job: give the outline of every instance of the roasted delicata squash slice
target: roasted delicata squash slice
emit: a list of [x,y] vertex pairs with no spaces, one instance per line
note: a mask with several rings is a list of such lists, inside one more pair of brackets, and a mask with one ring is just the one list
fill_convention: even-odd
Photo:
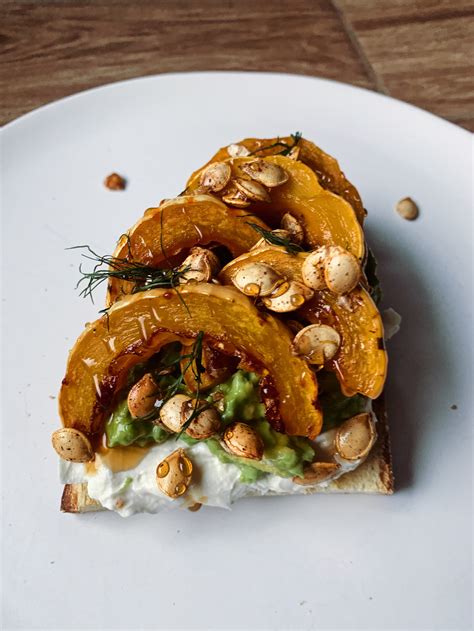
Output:
[[[387,356],[384,347],[383,328],[380,313],[366,290],[359,285],[345,296],[339,296],[327,290],[315,291],[313,298],[307,301],[295,312],[291,313],[289,317],[298,319],[306,324],[311,323],[323,324],[333,328],[340,335],[340,343],[337,352],[324,366],[337,374],[343,391],[348,396],[359,393],[372,398],[378,397],[382,392],[386,376],[387,364]],[[258,248],[231,261],[220,273],[219,280],[224,284],[232,284],[232,280],[239,271],[250,263],[257,263],[267,265],[288,281],[302,282],[302,267],[308,253],[290,254],[280,247],[268,246]]]
[[104,421],[116,400],[116,396],[125,385],[130,369],[135,365],[149,358],[165,344],[177,339],[195,338],[202,330],[205,344],[214,346],[226,354],[239,357],[241,366],[260,375],[261,396],[266,408],[266,417],[276,430],[290,434],[314,438],[321,430],[322,416],[317,403],[317,382],[307,362],[291,353],[292,334],[282,322],[270,315],[259,311],[249,299],[233,288],[203,283],[182,286],[178,292],[172,289],[157,289],[141,292],[118,301],[102,318],[88,325],[70,353],[66,373],[59,396],[59,407],[63,425],[91,435],[102,433]]
[[361,225],[366,215],[361,198],[357,190],[346,178],[339,165],[338,161],[311,142],[299,136],[290,136],[278,138],[264,139],[248,138],[222,148],[211,158],[207,164],[223,161],[231,157],[244,157],[250,154],[256,157],[261,157],[279,154],[283,151],[307,165],[315,172],[322,187],[344,198],[355,210],[358,219]]
[[[234,257],[250,249],[259,239],[259,234],[242,219],[242,212],[232,208],[228,208],[215,197],[207,195],[177,197],[167,201],[156,208],[149,208],[140,220],[124,235],[120,239],[112,256],[155,267],[168,267],[175,262],[176,255],[193,247],[212,243],[225,246]],[[133,283],[110,277],[108,288],[107,306],[111,305],[120,297],[131,293],[134,287]],[[262,221],[256,218],[256,222],[263,227],[267,227]]]
[[[200,374],[199,391],[206,391],[229,379],[236,370],[239,362],[238,358],[227,355],[218,350],[218,349],[207,344],[203,344],[202,349],[201,363],[204,371]],[[180,365],[183,375],[184,383],[191,392],[197,392],[198,388],[198,382],[196,378],[197,368],[195,360],[190,366],[187,359],[182,359]],[[183,344],[185,346],[186,340]]]
[[275,155],[261,158],[247,157],[229,158],[226,162],[216,163],[230,166],[231,171],[225,187],[217,190],[213,187],[213,181],[205,177],[209,171],[218,170],[217,166],[212,165],[195,172],[186,185],[188,193],[210,190],[227,204],[244,208],[247,214],[252,214],[262,219],[273,227],[279,227],[282,217],[289,212],[302,226],[307,244],[311,247],[322,245],[339,245],[353,254],[361,261],[364,256],[365,248],[363,232],[353,207],[342,197],[322,187],[313,170],[302,162],[285,156]]

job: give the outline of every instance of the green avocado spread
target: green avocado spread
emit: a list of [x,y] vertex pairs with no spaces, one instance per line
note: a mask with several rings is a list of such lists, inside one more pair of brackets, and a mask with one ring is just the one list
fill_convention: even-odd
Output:
[[318,381],[319,393],[318,397],[323,413],[323,422],[322,433],[340,425],[345,420],[364,411],[366,407],[367,398],[362,395],[358,394],[347,398],[341,391],[339,383],[335,374],[331,372],[323,371],[318,372]]
[[265,407],[260,401],[258,385],[259,377],[255,373],[238,370],[225,382],[215,387],[211,392],[211,396],[219,393],[223,394],[224,410],[220,417],[226,425],[235,420],[245,421],[246,422],[254,420],[265,419]]
[[[260,461],[251,460],[232,455],[224,450],[219,439],[215,437],[205,440],[209,449],[221,462],[235,464],[240,470],[240,480],[245,483],[250,483],[269,473],[285,478],[302,475],[305,464],[313,460],[314,450],[309,439],[301,437],[289,436],[275,431],[265,419],[265,408],[259,397],[259,377],[255,373],[238,370],[226,381],[213,388],[208,394],[208,402],[221,398],[223,406],[221,417],[224,424],[239,420],[251,424],[261,437],[264,444],[264,458]],[[141,446],[152,443],[161,443],[174,436],[149,420],[138,420],[131,418],[126,399],[118,404],[106,424],[106,437],[108,447],[127,446],[133,444]],[[363,409],[365,399],[359,395],[352,397],[345,397],[341,392],[336,379],[332,374],[320,372],[317,379],[322,382],[321,403],[324,413],[325,423],[324,430],[335,426],[350,416]],[[183,433],[180,438],[188,444],[196,444],[196,440]]]
[[119,403],[106,424],[105,430],[108,447],[128,446],[132,444],[143,446],[151,442],[161,443],[170,437],[170,434],[151,421],[141,420],[134,420],[129,411],[126,399]]

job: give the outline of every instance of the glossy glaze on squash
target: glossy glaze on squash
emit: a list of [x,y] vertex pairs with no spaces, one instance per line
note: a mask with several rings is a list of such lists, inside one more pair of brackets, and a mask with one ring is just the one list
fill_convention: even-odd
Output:
[[[317,382],[307,362],[291,353],[290,346],[292,335],[284,324],[269,314],[260,312],[250,300],[232,288],[208,284],[183,285],[179,297],[175,290],[152,290],[125,297],[114,305],[104,317],[88,325],[70,353],[66,372],[59,398],[59,409],[64,425],[91,434],[100,432],[119,391],[124,387],[131,367],[151,357],[165,344],[175,339],[196,337],[199,331],[205,331],[204,342],[214,346],[224,353],[239,357],[241,366],[260,374],[261,397],[266,407],[267,418],[275,429],[291,434],[314,437],[321,431],[322,417],[317,401]],[[179,298],[185,301],[187,310]]]
[[[157,267],[169,267],[169,261],[179,253],[197,245],[205,246],[210,243],[226,246],[234,257],[250,249],[260,237],[242,218],[242,211],[229,208],[215,197],[204,195],[179,197],[165,202],[158,207],[148,209],[140,220],[124,235],[120,239],[112,256]],[[111,277],[108,285],[107,306],[111,305],[119,298],[132,292],[134,284]],[[257,223],[265,227],[264,223],[257,219]]]
[[[284,156],[276,155],[263,158],[264,160],[278,165],[285,170],[289,177],[288,181],[270,190],[271,202],[253,202],[244,212],[253,213],[273,227],[279,227],[280,218],[288,212],[298,219],[304,228],[306,240],[310,247],[321,245],[339,245],[354,254],[359,260],[363,259],[365,250],[364,235],[353,208],[345,199],[323,188],[314,172],[300,161],[296,161]],[[232,167],[232,177],[247,177],[239,168],[246,163],[251,162],[253,158],[234,158],[227,161]],[[199,188],[200,170],[188,180],[186,191],[191,192]]]
[[[291,318],[297,318],[306,323],[317,323],[326,324],[336,329],[341,337],[341,344],[336,356],[325,366],[337,374],[343,391],[348,397],[358,392],[371,398],[377,398],[382,392],[386,376],[387,364],[387,357],[384,347],[383,327],[380,314],[366,290],[359,286],[344,297],[339,297],[326,290],[315,292],[315,296],[296,312],[291,314]],[[302,282],[301,265],[308,254],[302,253],[295,255],[288,254],[283,248],[269,246],[254,250],[231,261],[220,273],[219,280],[225,284],[231,284],[231,278],[241,266],[250,262],[266,263],[288,279]]]
[[[366,214],[361,198],[356,188],[348,181],[340,167],[338,161],[310,141],[302,137],[297,144],[299,151],[299,159],[315,172],[322,187],[344,198],[355,210],[358,220],[362,224]],[[243,146],[256,156],[261,157],[268,155],[274,155],[284,150],[284,146],[272,146],[279,141],[291,146],[295,143],[292,137],[282,137],[280,138],[263,139],[249,138],[240,141],[236,144]],[[217,161],[221,161],[229,158],[227,147],[221,147],[207,164]]]
[[[232,357],[221,352],[218,349],[203,343],[202,350],[201,364],[204,371],[200,375],[200,379],[199,388],[201,392],[205,392],[230,378],[237,369],[239,361],[237,357]],[[183,358],[180,363],[180,367],[183,375],[184,382],[190,391],[196,392],[198,388],[197,378],[196,380],[197,369],[195,361],[189,366],[189,359]],[[192,342],[192,340],[187,341]]]

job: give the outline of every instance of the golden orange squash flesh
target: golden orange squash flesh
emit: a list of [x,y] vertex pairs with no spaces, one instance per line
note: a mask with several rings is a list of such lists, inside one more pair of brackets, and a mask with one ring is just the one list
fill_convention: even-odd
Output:
[[[341,337],[341,344],[337,354],[325,367],[337,373],[343,392],[348,396],[360,393],[373,399],[378,397],[382,392],[386,376],[387,366],[387,355],[384,349],[384,334],[380,313],[366,290],[359,286],[344,297],[340,297],[328,291],[316,291],[314,297],[303,305],[295,314],[291,314],[292,318],[296,317],[308,323],[326,324],[336,329]],[[304,253],[290,255],[282,248],[271,246],[252,251],[233,260],[220,272],[219,279],[223,284],[231,284],[231,279],[240,267],[251,262],[258,262],[267,264],[289,279],[302,282],[301,268],[303,262],[308,254]]]
[[[202,350],[201,364],[204,371],[200,375],[199,390],[203,392],[214,387],[230,378],[237,369],[238,365],[238,358],[228,356],[220,352],[217,349],[203,343]],[[193,392],[197,392],[198,386],[197,377],[197,368],[195,362],[189,363],[189,359],[185,357],[180,361],[180,367],[182,372],[185,385]],[[184,346],[184,356],[186,353],[186,346]],[[187,341],[192,343],[192,339]]]
[[[264,157],[265,161],[276,164],[285,170],[289,176],[289,181],[268,191],[272,202],[254,202],[244,211],[253,214],[277,228],[281,217],[288,212],[295,216],[303,225],[306,240],[311,247],[322,245],[339,245],[354,254],[359,260],[363,260],[365,249],[364,235],[353,208],[345,199],[323,188],[314,172],[300,161],[296,161],[284,156],[277,155]],[[232,170],[232,176],[248,178],[240,168],[255,158],[235,158],[229,160]],[[201,170],[193,174],[187,184],[187,192],[192,192],[199,188]],[[247,221],[254,221],[251,217]]]
[[[157,208],[149,208],[143,216],[130,230],[127,234],[121,237],[113,254],[116,257],[156,267],[168,267],[174,256],[196,245],[204,246],[210,243],[222,245],[228,248],[234,257],[250,249],[260,237],[254,230],[246,224],[241,211],[229,208],[214,197],[207,195],[179,197],[165,202]],[[132,292],[134,284],[115,278],[111,278],[108,285],[107,306],[111,305],[119,298]],[[257,218],[256,223],[266,227],[262,221]]]
[[[362,224],[366,214],[361,198],[357,190],[347,179],[341,169],[337,160],[325,152],[313,143],[302,137],[297,144],[299,151],[299,160],[310,167],[316,174],[322,187],[344,198],[355,210],[358,220]],[[274,155],[285,149],[279,142],[292,146],[294,142],[293,137],[282,137],[280,138],[262,139],[250,138],[244,139],[235,144],[243,146],[257,157],[261,157],[269,155]],[[227,147],[221,147],[208,163],[225,160],[229,158]]]
[[266,406],[267,419],[279,431],[314,438],[321,430],[322,416],[317,403],[317,384],[314,374],[305,360],[292,355],[290,348],[292,336],[284,324],[269,314],[260,312],[250,300],[232,288],[208,284],[185,285],[180,291],[159,289],[141,292],[118,301],[109,311],[108,315],[87,326],[71,351],[59,398],[60,414],[64,425],[91,434],[99,433],[116,399],[116,395],[125,385],[130,369],[153,355],[165,344],[175,339],[196,337],[199,331],[205,331],[204,342],[214,346],[227,354],[239,357],[241,366],[259,373],[262,399]]

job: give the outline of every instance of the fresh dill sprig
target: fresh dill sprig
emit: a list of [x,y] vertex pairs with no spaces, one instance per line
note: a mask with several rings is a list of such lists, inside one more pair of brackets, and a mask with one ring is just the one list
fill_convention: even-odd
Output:
[[286,251],[290,254],[294,255],[302,251],[302,248],[297,244],[293,242],[287,237],[283,237],[278,235],[271,231],[265,229],[259,225],[251,222],[246,222],[249,226],[261,235],[265,240],[268,244],[284,247]]
[[193,409],[190,415],[186,421],[183,425],[179,433],[176,438],[177,441],[186,430],[194,419],[198,417],[203,411],[212,407],[209,402],[205,402],[200,405],[199,406],[200,400],[196,397]]
[[202,361],[202,347],[204,332],[200,330],[195,340],[191,346],[189,352],[181,354],[177,357],[165,362],[161,362],[159,371],[152,371],[152,375],[155,381],[159,381],[160,375],[163,369],[174,368],[180,364],[184,360],[186,361],[185,365],[178,376],[173,378],[166,386],[163,391],[163,402],[167,401],[174,396],[179,393],[184,383],[184,376],[187,370],[191,369],[195,377],[198,391],[201,383],[201,375],[205,370]]
[[129,260],[133,260],[133,256],[131,246],[131,242],[130,237],[128,233],[122,233],[117,241],[117,246],[123,238],[125,238],[127,245],[128,254],[128,258]]
[[293,145],[287,145],[285,149],[283,149],[280,153],[280,155],[286,156],[290,153],[293,148],[297,146],[299,142],[302,137],[302,133],[297,131],[295,134],[290,134],[293,141]]
[[109,311],[111,307],[109,306],[110,307],[106,307],[98,311],[101,317],[105,317],[106,321],[107,330],[109,333],[110,329],[110,320]]
[[278,137],[277,141],[269,145],[266,145],[259,148],[250,153],[250,155],[254,155],[260,152],[264,151],[278,147],[283,147],[283,149],[274,155],[280,155],[287,156],[291,151],[299,142],[302,137],[302,133],[297,131],[295,134],[290,134],[293,141],[291,145],[283,141]]
[[109,255],[98,255],[89,245],[79,245],[67,249],[81,249],[86,250],[86,254],[81,254],[84,258],[94,262],[93,270],[89,272],[84,271],[82,264],[78,267],[81,275],[75,289],[81,288],[80,295],[85,298],[90,297],[93,303],[93,293],[97,287],[110,278],[115,278],[134,283],[132,293],[157,288],[174,288],[181,278],[189,270],[185,268],[160,269],[125,258],[116,257]]
[[190,352],[186,355],[182,356],[182,359],[186,359],[187,363],[181,372],[181,384],[184,380],[184,376],[187,370],[191,369],[196,383],[196,389],[194,406],[191,414],[182,427],[176,439],[179,439],[182,434],[189,426],[192,421],[204,410],[211,406],[208,403],[200,404],[200,396],[202,381],[201,376],[205,371],[202,361],[203,345],[204,332],[200,330],[192,346]]

